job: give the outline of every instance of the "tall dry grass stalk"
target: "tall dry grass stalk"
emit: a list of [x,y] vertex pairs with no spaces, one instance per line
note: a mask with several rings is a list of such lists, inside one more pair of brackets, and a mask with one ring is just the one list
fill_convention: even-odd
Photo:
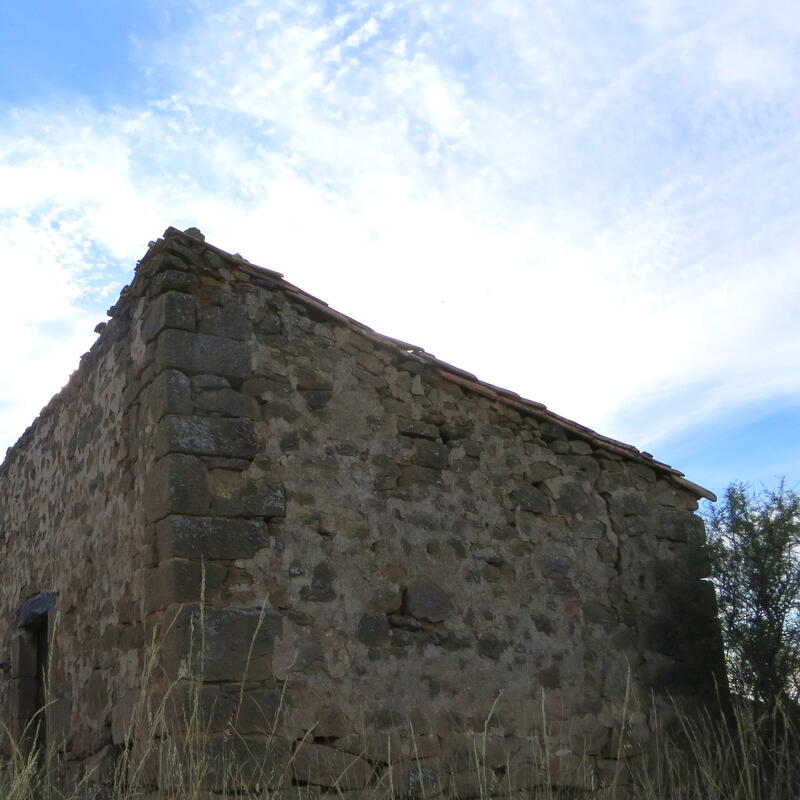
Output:
[[689,717],[679,715],[677,728],[670,737],[661,742],[656,754],[639,777],[642,783],[641,796],[645,800],[706,800],[798,800],[800,796],[800,708],[778,703],[771,708],[760,707],[748,700],[738,700],[722,719],[705,714]]
[[[426,800],[466,797],[488,800],[497,797],[542,800],[629,798],[636,800],[798,800],[800,796],[800,714],[796,708],[763,709],[742,701],[725,717],[678,715],[669,735],[660,737],[636,769],[618,752],[620,768],[605,786],[600,785],[591,757],[573,765],[565,787],[555,788],[565,776],[553,775],[554,760],[546,733],[525,753],[524,769],[512,762],[500,763],[489,758],[490,724],[495,708],[490,709],[482,733],[475,733],[467,762],[454,777],[447,763],[434,764],[420,756],[415,731],[409,722],[413,766],[402,773],[392,765],[391,741],[387,742],[388,762],[376,766],[372,788],[350,793],[342,775],[330,788],[299,785],[293,778],[293,763],[313,736],[313,726],[295,746],[288,759],[271,758],[268,744],[283,712],[283,693],[276,713],[264,719],[264,747],[237,733],[236,725],[245,699],[246,673],[238,690],[239,703],[223,736],[211,736],[211,710],[203,703],[203,656],[205,645],[202,604],[191,640],[188,664],[198,663],[198,673],[166,684],[159,671],[159,659],[169,628],[151,638],[142,669],[139,694],[123,736],[124,742],[105,763],[101,759],[69,787],[64,783],[63,742],[49,741],[44,753],[29,744],[36,740],[35,727],[48,717],[49,703],[36,714],[21,737],[16,738],[0,720],[0,753],[7,753],[0,763],[0,800],[282,800],[317,800],[321,794],[335,800],[398,800],[409,797]],[[623,772],[629,777],[624,783],[619,777]]]

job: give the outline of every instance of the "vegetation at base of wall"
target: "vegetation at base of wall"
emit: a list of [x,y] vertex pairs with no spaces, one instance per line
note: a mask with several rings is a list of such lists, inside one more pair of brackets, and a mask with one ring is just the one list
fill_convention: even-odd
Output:
[[[263,714],[262,737],[241,736],[235,729],[245,693],[241,684],[240,702],[223,737],[212,735],[209,714],[215,714],[203,701],[202,656],[203,638],[198,643],[201,668],[196,678],[162,685],[158,667],[160,642],[152,641],[141,677],[141,691],[122,737],[125,746],[110,747],[83,764],[80,776],[66,777],[59,742],[49,742],[47,752],[36,754],[34,728],[49,713],[46,705],[20,743],[0,725],[0,752],[8,755],[0,764],[0,799],[5,800],[360,800],[405,800],[516,798],[520,800],[796,800],[800,795],[800,708],[780,702],[770,708],[750,701],[737,703],[727,714],[685,716],[677,712],[665,735],[641,746],[622,734],[602,765],[592,757],[580,757],[547,740],[547,723],[523,759],[505,760],[492,753],[490,726],[494,709],[489,709],[483,731],[474,733],[456,771],[451,760],[424,758],[423,743],[409,723],[406,731],[414,757],[402,763],[393,760],[391,746],[379,765],[364,753],[342,754],[331,779],[323,786],[304,781],[298,766],[316,745],[313,725],[291,753],[271,750],[271,742],[283,710],[281,702],[272,714]],[[362,761],[375,770],[369,787],[354,790],[348,782],[348,762]]]
[[786,489],[782,480],[776,489],[764,489],[758,494],[745,484],[733,483],[729,485],[719,503],[704,512],[709,547],[731,689],[737,694],[771,706],[780,701],[800,701],[800,495]]
[[[144,748],[132,743],[110,764],[97,763],[97,773],[89,774],[68,792],[58,788],[58,755],[51,750],[44,760],[51,762],[46,767],[12,743],[10,759],[0,769],[0,796],[5,800],[216,800],[316,800],[326,797],[344,800],[378,798],[388,800],[468,797],[480,800],[502,797],[536,800],[623,798],[634,800],[796,800],[800,795],[800,731],[797,708],[778,705],[768,711],[751,703],[739,704],[726,720],[679,716],[670,736],[659,741],[656,748],[640,759],[621,759],[615,772],[601,785],[588,760],[581,775],[580,766],[561,789],[548,781],[553,762],[540,747],[531,752],[530,773],[513,775],[509,765],[496,765],[487,760],[487,736],[476,735],[469,765],[460,773],[459,787],[438,785],[430,760],[419,758],[408,791],[393,782],[391,763],[377,786],[351,793],[345,779],[327,788],[287,784],[282,790],[262,787],[278,783],[270,758],[251,760],[243,770],[236,734],[229,736],[227,753],[209,752],[197,704],[183,721],[195,729],[179,739],[165,735],[174,707],[167,698],[155,708],[142,702],[142,718],[154,726]],[[291,773],[291,761],[280,768]],[[163,784],[161,789],[154,788],[153,781]],[[6,746],[12,741],[5,730]],[[301,746],[291,757],[299,758]]]
[[[490,723],[494,709],[489,709],[484,730],[473,733],[456,771],[451,759],[427,758],[410,722],[405,732],[411,743],[411,760],[394,761],[390,744],[386,758],[370,758],[365,749],[358,753],[340,752],[327,782],[304,780],[301,765],[318,744],[313,725],[291,751],[276,732],[283,710],[283,696],[276,710],[263,716],[260,736],[241,736],[236,724],[243,707],[245,681],[239,687],[239,703],[223,735],[212,734],[210,718],[216,711],[203,702],[203,655],[205,648],[202,603],[196,637],[193,629],[186,665],[197,665],[196,673],[165,685],[158,666],[163,637],[150,643],[141,676],[139,696],[121,738],[123,745],[109,746],[82,764],[80,775],[67,775],[62,742],[48,740],[45,753],[36,751],[36,727],[48,718],[50,707],[46,702],[18,740],[0,723],[0,800],[356,800],[427,800],[513,798],[520,800],[794,800],[800,797],[800,707],[781,696],[772,704],[739,699],[724,713],[688,716],[676,710],[667,730],[648,743],[639,743],[622,734],[601,764],[595,757],[581,757],[548,740],[546,722],[540,738],[530,741],[530,751],[505,760],[492,753]],[[371,770],[369,786],[349,784],[349,768],[358,762]],[[625,718],[620,720],[621,732],[629,729]]]

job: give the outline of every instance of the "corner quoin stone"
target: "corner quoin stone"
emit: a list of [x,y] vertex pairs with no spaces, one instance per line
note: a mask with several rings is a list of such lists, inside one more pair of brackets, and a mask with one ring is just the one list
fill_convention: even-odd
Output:
[[165,370],[158,375],[146,390],[146,401],[149,405],[152,418],[156,421],[166,414],[192,414],[191,385],[189,379],[182,373],[175,370]]
[[206,469],[202,462],[197,457],[181,454],[169,454],[160,459],[145,478],[144,499],[145,513],[149,521],[154,522],[171,514],[202,514],[208,511],[210,504],[210,496],[208,491]]
[[237,380],[241,380],[249,376],[251,369],[249,348],[245,342],[214,336],[170,329],[161,332],[156,341],[156,366],[160,369],[174,368],[188,374],[211,374]]
[[252,421],[247,419],[202,417],[193,415],[189,416],[167,415],[161,420],[155,439],[156,452],[159,456],[169,453],[178,453],[248,459],[255,455],[259,447],[254,434]]
[[258,479],[247,479],[242,477],[242,473],[236,473],[213,470],[210,490],[213,514],[225,517],[280,517],[286,514],[286,496],[284,487],[280,484],[274,483],[262,478]]
[[275,639],[282,634],[282,616],[272,613],[262,613],[260,608],[230,606],[221,608],[184,606],[184,610],[172,631],[165,651],[167,669],[176,678],[180,671],[201,675],[207,681],[222,681],[263,680],[272,677],[271,662]]
[[267,545],[268,537],[265,522],[258,520],[217,518],[211,517],[191,517],[174,515],[161,520],[157,526],[157,537],[159,557],[162,561],[172,558],[233,560],[239,558],[250,558],[260,549]]
[[148,310],[142,326],[142,339],[146,342],[152,341],[163,329],[178,329],[193,331],[195,327],[195,301],[191,295],[179,292],[170,291],[159,296],[153,301]]

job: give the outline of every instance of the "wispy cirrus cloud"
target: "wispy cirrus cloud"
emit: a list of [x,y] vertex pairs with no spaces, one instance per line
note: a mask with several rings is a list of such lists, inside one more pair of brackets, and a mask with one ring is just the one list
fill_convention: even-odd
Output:
[[[123,284],[134,259],[166,224],[199,224],[211,241],[286,272],[289,279],[384,332],[418,342],[441,356],[608,433],[654,448],[667,437],[764,400],[800,397],[800,379],[793,367],[800,331],[794,318],[800,287],[794,256],[800,242],[800,112],[795,105],[800,59],[792,43],[800,13],[784,3],[733,2],[720,9],[662,0],[628,0],[611,11],[574,0],[530,3],[512,0],[450,4],[410,0],[316,3],[201,1],[176,33],[137,42],[137,56],[149,93],[101,110],[88,98],[71,108],[34,105],[6,113],[0,140],[0,181],[9,189],[0,202],[0,230],[15,231],[17,274],[54,277],[62,298],[26,329],[35,349],[45,323],[76,324],[115,278]],[[17,420],[32,400],[7,397],[5,419]],[[16,306],[30,282],[10,288]],[[0,438],[10,439],[12,424],[0,422]],[[96,275],[86,263],[105,265]]]

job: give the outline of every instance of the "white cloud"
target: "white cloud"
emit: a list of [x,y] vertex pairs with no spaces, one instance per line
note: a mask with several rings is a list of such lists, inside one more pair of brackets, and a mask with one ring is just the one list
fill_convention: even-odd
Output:
[[[199,224],[211,241],[287,274],[288,279],[383,332],[419,343],[442,357],[610,434],[645,445],[754,399],[800,395],[792,359],[800,343],[794,312],[800,290],[797,276],[800,115],[786,99],[797,87],[798,57],[787,43],[799,16],[744,1],[718,10],[632,0],[613,16],[580,2],[368,2],[333,4],[197,2],[194,22],[186,32],[139,46],[155,99],[100,113],[88,103],[73,109],[31,108],[9,117],[0,136],[0,231],[11,249],[0,262],[8,313],[0,336],[24,326],[27,354],[2,357],[22,382],[39,388],[44,369],[26,367],[36,349],[51,347],[40,323],[68,325],[69,335],[47,365],[54,389],[77,361],[88,300],[133,262],[164,226]],[[8,390],[0,398],[0,440],[43,402]],[[34,323],[29,320],[31,282],[44,284]],[[93,276],[90,263],[99,259],[107,268]]]
[[55,210],[33,225],[18,217],[3,218],[3,235],[0,239],[0,259],[3,290],[0,294],[0,338],[3,342],[2,365],[4,380],[0,382],[0,443],[10,446],[65,380],[65,365],[76,364],[78,356],[85,351],[94,337],[85,315],[76,305],[84,281],[88,278],[83,260],[86,238]]

